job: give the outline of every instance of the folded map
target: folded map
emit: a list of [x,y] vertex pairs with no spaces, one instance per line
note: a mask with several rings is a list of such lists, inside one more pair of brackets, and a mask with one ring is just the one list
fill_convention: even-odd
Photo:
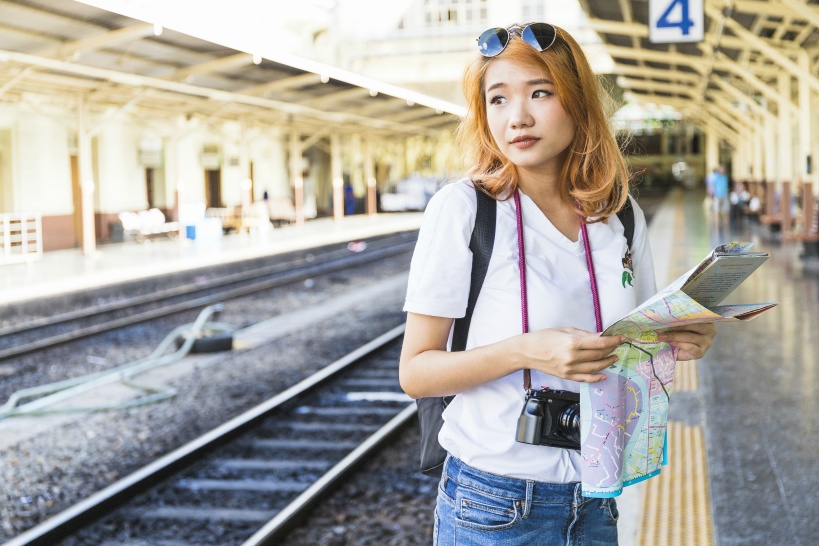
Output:
[[582,383],[580,387],[582,479],[583,496],[610,497],[619,495],[623,487],[657,475],[665,460],[668,401],[673,388],[676,352],[671,346],[658,340],[657,333],[665,329],[692,323],[725,322],[748,320],[777,305],[773,303],[718,305],[769,257],[767,253],[750,252],[751,243],[730,243],[716,248],[702,262],[630,313],[607,328],[602,335],[624,335],[627,339],[615,352],[620,360],[603,371],[604,380],[593,384]]

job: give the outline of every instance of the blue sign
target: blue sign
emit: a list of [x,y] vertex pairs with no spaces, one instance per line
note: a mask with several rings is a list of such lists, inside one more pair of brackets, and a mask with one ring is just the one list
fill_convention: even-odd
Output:
[[665,43],[698,42],[703,40],[704,32],[704,15],[703,0],[649,0],[649,40],[653,43]]

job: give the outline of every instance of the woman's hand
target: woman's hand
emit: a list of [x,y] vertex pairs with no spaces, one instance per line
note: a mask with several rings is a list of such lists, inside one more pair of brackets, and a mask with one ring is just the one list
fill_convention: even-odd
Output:
[[604,375],[598,373],[618,360],[617,356],[611,354],[626,339],[622,336],[604,336],[574,328],[556,328],[541,330],[520,336],[521,344],[519,348],[523,364],[521,368],[529,368],[574,381],[594,383],[604,379]]
[[676,360],[692,360],[702,358],[710,347],[717,332],[714,323],[708,323],[706,324],[700,323],[676,327],[659,334],[659,340],[668,343],[679,350]]

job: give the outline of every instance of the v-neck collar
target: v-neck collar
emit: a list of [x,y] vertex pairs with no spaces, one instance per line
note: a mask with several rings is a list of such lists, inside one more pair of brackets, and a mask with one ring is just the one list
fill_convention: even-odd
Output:
[[522,191],[518,190],[521,196],[521,203],[524,226],[528,225],[547,236],[552,241],[568,251],[577,254],[581,254],[584,252],[581,234],[579,228],[576,236],[577,240],[573,241],[564,235],[548,218],[531,198]]

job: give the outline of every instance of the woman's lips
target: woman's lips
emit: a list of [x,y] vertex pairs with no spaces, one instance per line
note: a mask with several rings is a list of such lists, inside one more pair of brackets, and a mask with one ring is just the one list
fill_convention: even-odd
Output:
[[519,149],[526,149],[531,147],[535,145],[540,139],[532,137],[526,137],[522,138],[519,138],[512,141],[511,145]]

